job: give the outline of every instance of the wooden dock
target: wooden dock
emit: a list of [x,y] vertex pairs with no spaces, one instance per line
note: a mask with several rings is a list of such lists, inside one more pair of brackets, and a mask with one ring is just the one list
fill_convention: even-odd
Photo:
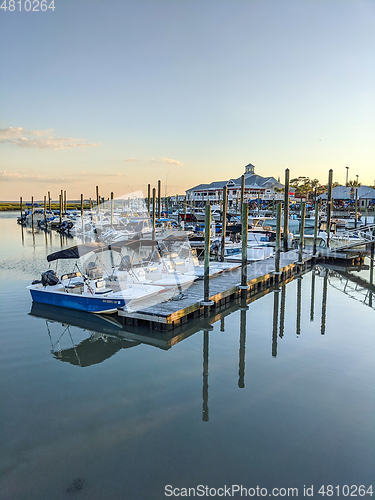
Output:
[[224,308],[228,307],[230,302],[237,299],[241,296],[246,299],[305,271],[315,262],[311,254],[304,253],[302,263],[298,263],[298,251],[293,250],[280,254],[280,274],[275,274],[275,257],[252,263],[247,265],[247,281],[248,289],[244,290],[240,288],[242,269],[220,274],[210,280],[210,300],[213,304],[209,307],[202,305],[204,294],[203,281],[194,282],[187,290],[182,293],[180,300],[171,300],[155,304],[143,304],[143,309],[131,312],[122,307],[118,311],[118,315],[126,325],[145,326],[152,329],[168,331],[185,324],[191,318],[195,318],[220,311]]

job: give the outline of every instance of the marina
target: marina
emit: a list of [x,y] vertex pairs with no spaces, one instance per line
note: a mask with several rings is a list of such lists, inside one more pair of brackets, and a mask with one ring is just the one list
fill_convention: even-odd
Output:
[[[293,483],[302,492],[306,473],[296,466],[302,454],[309,463],[311,482],[319,482],[327,472],[324,462],[330,461],[330,480],[340,483],[357,480],[369,485],[372,477],[372,416],[375,406],[372,389],[374,377],[373,356],[374,341],[371,328],[374,312],[373,268],[367,254],[359,265],[346,267],[317,264],[306,254],[302,272],[298,272],[298,253],[294,250],[281,257],[282,280],[278,284],[266,260],[247,265],[247,280],[268,275],[269,282],[262,280],[241,297],[237,287],[241,271],[210,279],[210,293],[227,288],[219,282],[231,280],[236,293],[211,307],[207,315],[198,308],[194,317],[170,329],[163,329],[160,323],[153,328],[139,319],[132,322],[119,315],[99,315],[31,302],[26,286],[49,255],[78,242],[54,232],[48,234],[15,224],[16,214],[0,214],[2,232],[0,274],[7,287],[0,294],[4,329],[1,356],[2,375],[0,389],[10,403],[2,410],[5,421],[1,436],[7,455],[2,464],[1,495],[22,499],[65,498],[76,484],[84,484],[78,495],[83,498],[162,498],[165,484],[194,485],[196,481],[215,485],[219,475],[222,481],[239,480],[251,468],[253,477],[267,489],[281,483],[294,466]],[[336,455],[335,446],[349,447],[352,453]],[[204,280],[198,280],[189,289],[198,286],[197,296],[203,292]],[[179,311],[183,300],[165,303]],[[227,451],[218,461],[217,457],[223,448]],[[27,421],[20,417],[20,412],[28,415]],[[269,467],[277,472],[269,476]]]
[[1,0],[1,83],[0,308],[0,500],[123,500],[291,498],[335,499],[374,498],[375,442],[375,245],[374,104],[375,2],[371,0],[195,1],[145,1]]
[[[250,164],[241,178],[236,181],[242,185],[240,204],[241,212],[233,227],[227,220],[228,192],[224,184],[222,211],[206,203],[205,210],[192,208],[198,224],[194,231],[185,225],[187,209],[186,197],[183,206],[184,216],[181,220],[177,206],[177,223],[172,219],[161,217],[163,211],[160,180],[158,184],[158,199],[154,187],[152,201],[150,184],[146,200],[139,192],[115,199],[113,192],[109,200],[100,204],[99,187],[96,187],[96,209],[90,204],[90,211],[85,214],[82,194],[80,215],[74,214],[64,221],[62,215],[63,207],[66,217],[66,194],[60,194],[59,233],[78,237],[84,243],[46,256],[49,262],[78,258],[73,271],[60,277],[52,270],[42,273],[42,281],[37,279],[28,287],[35,302],[96,313],[115,313],[125,325],[145,326],[151,329],[169,331],[199,317],[221,309],[240,297],[244,299],[273,286],[278,286],[292,277],[301,275],[304,271],[322,263],[338,264],[345,267],[362,265],[366,254],[374,264],[375,224],[366,216],[366,223],[360,222],[355,213],[355,228],[337,230],[329,201],[323,211],[317,196],[310,217],[306,219],[306,202],[300,203],[300,219],[293,212],[289,221],[290,201],[289,191],[284,194],[284,202],[271,203],[277,217],[271,218],[249,215],[249,203],[245,201],[246,177],[254,178],[254,167]],[[47,197],[44,202],[44,226],[39,218],[35,223],[47,232]],[[29,215],[22,215],[22,197],[20,201],[21,217],[17,219],[20,226],[30,225]],[[332,198],[333,173],[329,170],[328,198]],[[78,263],[86,254],[91,255],[89,264]],[[31,208],[31,227],[34,232],[34,212],[32,199]],[[204,260],[197,260],[197,242]],[[285,185],[289,183],[289,169],[285,173]],[[216,233],[218,220],[221,224],[218,229],[222,233]],[[108,263],[101,262],[105,254]]]

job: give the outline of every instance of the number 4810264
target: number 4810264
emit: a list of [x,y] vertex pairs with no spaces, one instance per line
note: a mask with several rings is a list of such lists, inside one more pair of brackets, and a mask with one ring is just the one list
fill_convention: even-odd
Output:
[[16,11],[16,10],[20,11],[24,10],[28,12],[31,11],[36,12],[43,11],[47,11],[48,9],[55,10],[54,0],[53,0],[48,4],[47,0],[5,0],[0,4],[0,9],[12,11]]

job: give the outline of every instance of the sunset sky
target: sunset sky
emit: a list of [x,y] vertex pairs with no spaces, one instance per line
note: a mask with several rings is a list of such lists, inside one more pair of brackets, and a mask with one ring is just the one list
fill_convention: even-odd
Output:
[[255,164],[257,174],[283,178],[285,168],[289,167],[292,177],[306,175],[326,183],[329,169],[334,169],[334,181],[345,183],[346,165],[353,180],[357,174],[362,184],[375,184],[375,0],[54,0],[55,11],[26,12],[21,0],[22,12],[0,9],[0,144],[1,200],[40,198],[49,190],[55,200],[60,189],[67,190],[69,198],[94,197],[96,184],[105,198],[113,190],[117,196],[153,185],[161,178],[163,194],[173,195],[200,183],[239,177],[248,163]]

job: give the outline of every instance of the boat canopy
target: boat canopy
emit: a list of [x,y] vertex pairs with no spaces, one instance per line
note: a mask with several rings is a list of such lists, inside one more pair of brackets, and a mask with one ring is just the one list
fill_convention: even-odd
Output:
[[97,251],[101,251],[110,247],[109,245],[101,243],[87,243],[78,245],[52,253],[47,256],[47,261],[50,262],[61,259],[77,259],[84,255],[88,253]]
[[132,250],[136,250],[142,247],[146,247],[149,246],[151,247],[158,246],[158,241],[150,239],[139,239],[135,240],[131,240],[117,241],[112,245],[110,249],[120,252],[123,247],[129,248]]
[[77,259],[91,252],[97,253],[110,250],[115,251],[120,253],[122,248],[125,247],[135,250],[145,246],[157,246],[158,242],[155,240],[142,240],[126,240],[118,241],[113,244],[95,243],[97,242],[77,245],[72,247],[55,252],[47,256],[47,261],[50,262],[61,259]]
[[164,238],[161,242],[173,242],[177,241],[180,242],[184,242],[188,240],[188,236],[187,234],[177,235],[173,235],[173,234]]

